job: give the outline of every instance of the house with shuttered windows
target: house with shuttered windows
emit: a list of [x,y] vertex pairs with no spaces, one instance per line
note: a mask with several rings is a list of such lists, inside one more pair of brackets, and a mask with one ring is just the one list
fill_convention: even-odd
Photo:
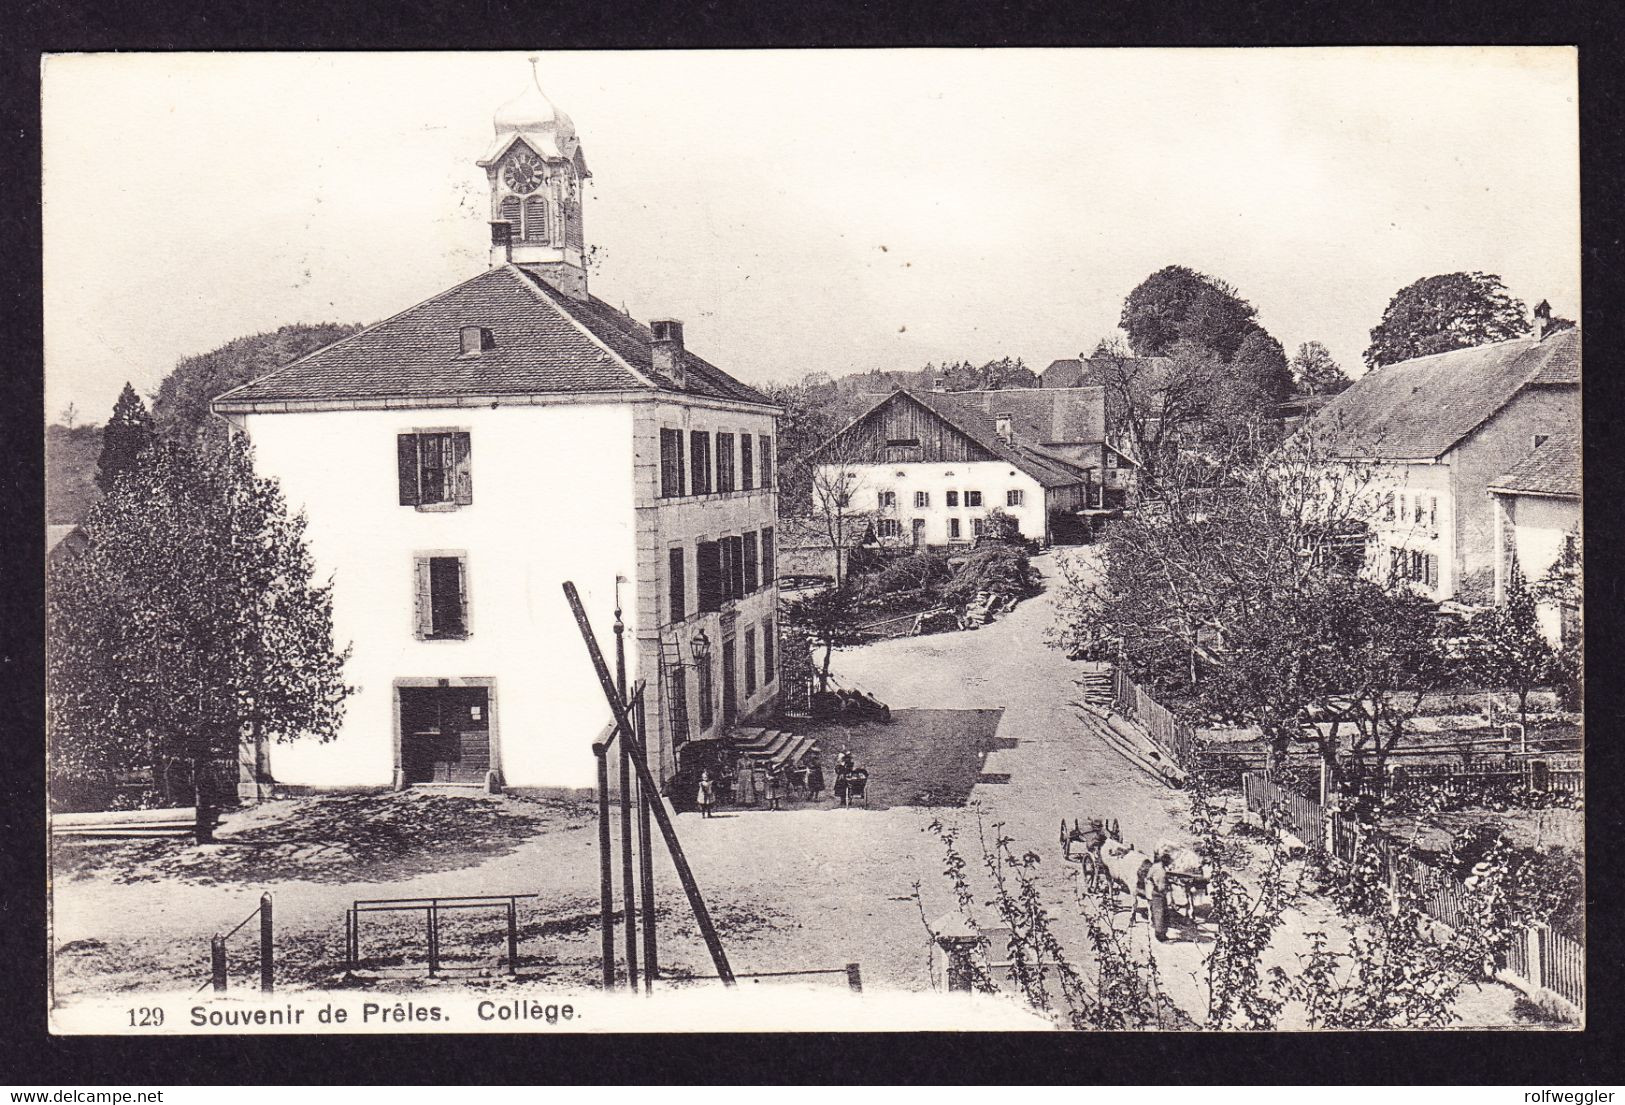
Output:
[[1553,322],[1547,303],[1537,306],[1533,335],[1416,358],[1372,370],[1322,408],[1310,425],[1337,457],[1350,461],[1373,497],[1369,566],[1373,575],[1397,579],[1437,601],[1457,597],[1484,605],[1493,600],[1498,546],[1496,508],[1490,493],[1497,480],[1553,435],[1579,433],[1582,331]]
[[685,746],[770,706],[777,691],[775,406],[686,347],[682,323],[667,319],[644,325],[589,292],[579,190],[588,170],[573,123],[535,86],[496,113],[493,142],[479,161],[490,190],[490,266],[469,280],[215,399],[213,409],[254,443],[258,470],[278,480],[292,507],[303,510],[318,576],[333,578],[336,640],[353,646],[345,676],[354,687],[338,737],[327,743],[304,741],[255,750],[262,789],[306,790],[436,786],[551,790],[591,788],[597,778],[591,744],[610,716],[563,592],[564,580],[576,583],[605,653],[613,656],[616,609],[624,620],[628,678],[645,682],[649,758],[658,778],[672,779]]

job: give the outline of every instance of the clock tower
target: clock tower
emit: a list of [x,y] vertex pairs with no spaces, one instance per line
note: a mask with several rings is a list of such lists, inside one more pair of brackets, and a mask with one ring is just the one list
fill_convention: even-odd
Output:
[[582,215],[582,182],[590,177],[572,121],[543,94],[536,71],[537,58],[531,58],[533,82],[517,97],[498,109],[493,119],[494,139],[485,156],[476,163],[487,172],[490,191],[491,264],[520,263],[535,266],[549,283],[569,295],[583,299],[588,295]]

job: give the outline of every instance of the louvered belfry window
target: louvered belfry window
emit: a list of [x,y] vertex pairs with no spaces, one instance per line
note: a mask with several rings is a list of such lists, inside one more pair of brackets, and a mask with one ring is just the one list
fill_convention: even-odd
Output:
[[528,242],[545,242],[549,240],[547,221],[547,206],[545,198],[539,195],[533,195],[526,200],[524,205],[525,225],[524,240]]
[[510,224],[510,241],[518,241],[522,239],[521,202],[517,197],[509,196],[502,200],[499,209],[499,217]]

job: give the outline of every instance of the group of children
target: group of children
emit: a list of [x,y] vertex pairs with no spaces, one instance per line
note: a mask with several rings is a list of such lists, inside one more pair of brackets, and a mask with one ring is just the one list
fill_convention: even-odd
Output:
[[[820,755],[815,748],[803,757],[799,766],[792,769],[742,756],[713,770],[702,771],[698,785],[697,801],[703,817],[711,817],[720,798],[729,798],[737,806],[755,806],[761,801],[767,810],[779,810],[784,795],[794,786],[799,786],[808,800],[817,801],[822,797],[825,787],[825,777]],[[850,751],[842,753],[842,764],[846,765],[852,758]]]

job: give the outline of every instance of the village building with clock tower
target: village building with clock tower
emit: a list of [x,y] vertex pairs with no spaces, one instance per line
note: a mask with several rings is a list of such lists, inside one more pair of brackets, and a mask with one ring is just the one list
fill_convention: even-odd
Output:
[[574,123],[547,98],[534,76],[524,92],[495,113],[493,140],[479,161],[490,188],[490,265],[470,279],[215,399],[213,409],[253,442],[258,469],[278,480],[292,508],[305,511],[318,577],[333,577],[335,640],[353,645],[345,676],[355,688],[337,738],[252,749],[250,787],[259,793],[425,786],[581,790],[596,783],[592,743],[610,716],[561,586],[573,580],[606,651],[619,607],[624,620],[628,679],[645,683],[649,766],[667,785],[738,726],[771,709],[779,692],[776,563],[776,413],[768,399],[691,351],[679,320],[639,322],[590,293],[581,186],[590,175]]

